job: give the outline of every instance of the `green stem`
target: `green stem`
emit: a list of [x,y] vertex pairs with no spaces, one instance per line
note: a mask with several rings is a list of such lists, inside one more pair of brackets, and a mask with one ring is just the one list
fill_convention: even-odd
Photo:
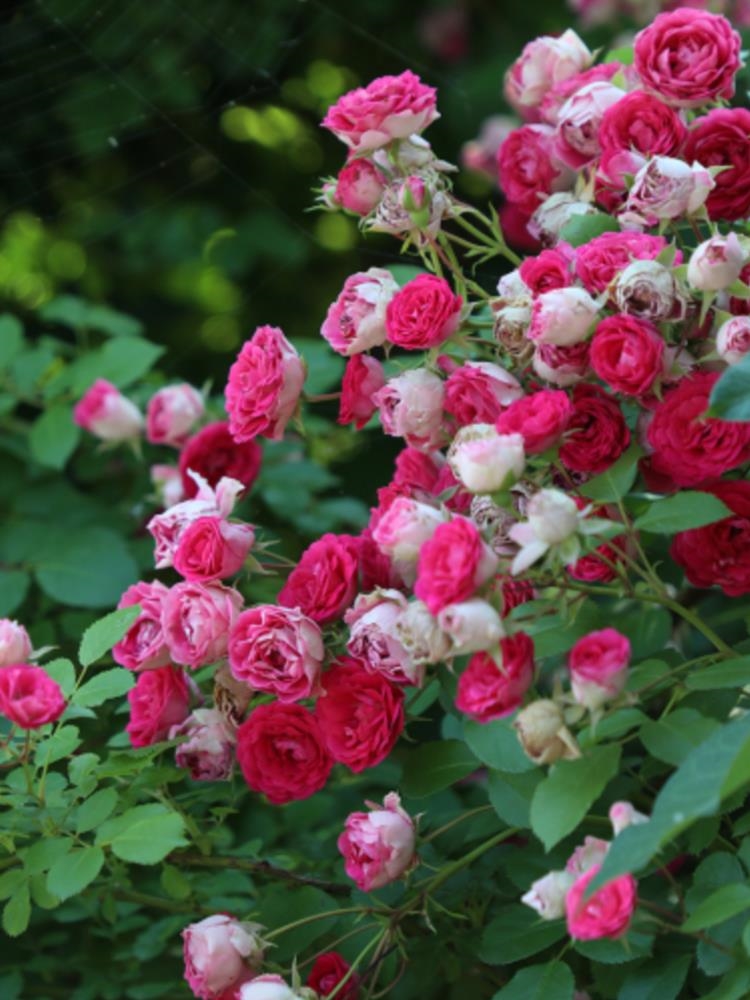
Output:
[[481,844],[458,860],[440,870],[437,875],[416,886],[417,889],[421,889],[421,896],[432,893],[457,872],[471,864],[488,851],[520,832],[520,828],[512,827],[497,834]]
[[[315,921],[332,917],[356,913],[376,913],[380,911],[364,907],[347,907],[324,911],[311,915],[278,927],[264,935],[266,940],[270,940],[288,931]],[[386,915],[389,911],[384,911]]]
[[487,811],[493,811],[492,805],[483,805],[470,810],[462,814],[433,831],[420,841],[425,844],[428,843],[443,833],[461,823],[467,819]]
[[174,852],[169,857],[169,862],[178,866],[237,870],[303,885],[311,885],[333,895],[350,895],[350,887],[341,883],[337,883],[298,874],[275,866],[266,861],[224,856],[205,856],[188,852]]

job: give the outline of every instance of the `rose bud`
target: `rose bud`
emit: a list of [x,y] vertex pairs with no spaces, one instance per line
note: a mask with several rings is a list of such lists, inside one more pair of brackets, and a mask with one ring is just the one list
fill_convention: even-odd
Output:
[[165,464],[155,464],[150,467],[150,478],[159,501],[163,508],[167,509],[180,502],[184,496],[180,471],[178,467]]
[[97,379],[73,409],[73,421],[79,426],[104,441],[119,442],[139,437],[143,424],[143,417],[135,405],[123,396],[113,384],[103,379]]
[[409,446],[425,451],[431,451],[442,446],[444,442],[443,417],[444,388],[442,380],[435,374],[419,368],[390,379],[372,398],[378,409],[383,430],[386,435],[404,438]]
[[575,875],[565,871],[551,871],[542,878],[533,882],[530,889],[521,897],[521,902],[535,910],[543,920],[555,920],[565,916],[565,899],[568,891],[575,881]]
[[598,710],[604,703],[617,697],[624,687],[631,650],[630,643],[626,636],[611,627],[598,631],[592,632],[578,640],[571,649],[568,662],[571,675],[572,689],[575,700],[590,710]]
[[522,572],[545,555],[552,547],[562,545],[574,537],[579,527],[580,517],[577,505],[571,497],[559,490],[551,489],[544,489],[537,492],[528,503],[526,511],[528,521],[512,526],[508,532],[510,539],[520,546],[520,550],[513,560],[511,574],[516,575]]
[[576,880],[566,896],[566,912],[569,935],[576,940],[590,940],[621,937],[628,930],[637,902],[637,883],[633,876],[629,874],[615,878],[587,897],[587,889],[600,870],[600,865],[595,865]]
[[235,989],[252,977],[262,961],[265,942],[258,936],[262,925],[237,920],[224,914],[215,914],[186,927],[182,932],[185,968],[184,976],[195,996],[207,1000],[221,1000],[228,991]]
[[649,822],[650,817],[636,810],[630,802],[624,801],[620,801],[613,804],[610,808],[609,813],[609,817],[613,827],[615,837],[624,829],[633,825],[637,825]]
[[182,384],[166,387],[156,392],[148,402],[146,416],[146,437],[151,444],[162,444],[181,447],[187,439],[194,425],[202,416],[205,408],[203,398],[200,392],[188,384]]
[[541,36],[526,44],[521,55],[507,71],[504,83],[504,95],[514,109],[524,116],[535,110],[552,87],[580,73],[590,65],[594,57],[586,45],[571,28],[559,36]]
[[415,664],[432,664],[439,663],[447,657],[451,648],[451,640],[439,627],[436,620],[422,601],[417,600],[409,602],[406,609],[395,622],[395,633]]
[[[317,993],[324,1000],[349,973],[350,966],[340,954],[333,951],[318,956],[311,969],[306,984]],[[335,995],[340,1000],[357,1000],[360,981],[360,977],[354,972],[346,981],[345,986]]]
[[407,350],[426,350],[437,346],[449,338],[458,327],[463,300],[454,293],[446,280],[434,275],[422,274],[408,282],[392,297],[387,306],[385,323],[388,341]]
[[55,721],[61,716],[67,705],[60,686],[40,667],[27,664],[17,664],[0,668],[0,713],[21,729],[31,730]]
[[600,838],[589,836],[585,836],[583,844],[577,846],[567,860],[565,870],[577,877],[585,873],[594,865],[601,865],[604,861],[610,846],[609,842]]
[[14,620],[3,618],[0,622],[0,667],[23,663],[29,658],[32,652],[32,645],[28,634],[25,628]]
[[474,524],[465,517],[455,517],[449,522],[438,526],[429,541],[424,544],[419,556],[414,595],[425,603],[432,614],[436,614],[444,607],[467,600],[475,596],[476,591],[493,576],[497,566],[497,557],[483,540]]
[[151,582],[139,582],[130,586],[122,595],[117,605],[118,609],[139,605],[141,609],[136,619],[122,638],[112,647],[112,656],[116,663],[130,670],[139,671],[165,666],[170,663],[170,654],[166,644],[161,623],[163,602],[169,590],[160,582],[155,580]]
[[543,293],[533,302],[531,323],[527,333],[528,338],[538,344],[551,344],[559,346],[569,346],[586,340],[598,315],[599,308],[596,302],[583,288],[567,287]]
[[234,760],[234,748],[235,740],[233,732],[222,714],[214,709],[197,709],[179,725],[172,728],[169,733],[170,740],[186,736],[187,740],[177,747],[174,755],[177,766],[188,770],[195,781],[215,781],[230,777]]
[[677,285],[669,269],[655,260],[634,260],[618,275],[614,289],[614,301],[618,308],[623,312],[639,318],[654,321],[662,321],[673,317],[676,305],[680,315],[685,307],[684,300],[678,298]]
[[522,434],[499,434],[493,424],[474,424],[461,428],[456,434],[448,452],[448,462],[456,478],[472,493],[492,493],[511,486],[522,474],[526,464]]
[[351,813],[347,818],[344,830],[338,839],[338,848],[344,858],[346,873],[362,891],[367,892],[380,888],[398,879],[416,864],[415,849],[415,831],[414,820],[400,807],[400,798],[396,792],[390,792],[385,796],[382,808],[374,803],[366,803],[372,811]]
[[348,277],[336,301],[329,307],[326,318],[321,328],[321,334],[334,351],[345,356],[352,356],[382,344],[386,338],[385,314],[388,304],[400,288],[389,271],[378,268],[371,268],[364,272],[358,272]]
[[720,291],[728,287],[739,278],[745,259],[745,254],[736,234],[732,232],[727,236],[715,236],[698,245],[691,255],[687,270],[687,280],[694,289],[705,292]]
[[250,981],[243,984],[232,1000],[319,1000],[318,994],[313,990],[303,986],[293,990],[278,974],[265,974],[256,977]]
[[377,206],[382,196],[386,181],[384,175],[369,160],[362,158],[353,158],[341,169],[335,183],[335,202],[348,212],[363,217],[369,215]]
[[729,365],[737,364],[750,350],[750,316],[741,315],[733,317],[723,323],[716,334],[716,350],[720,357]]
[[373,531],[373,539],[383,553],[390,557],[399,573],[409,585],[414,582],[419,553],[423,544],[429,541],[438,525],[447,522],[447,514],[433,507],[407,497],[397,497],[383,515]]
[[560,759],[574,759],[581,756],[573,737],[566,728],[562,711],[554,702],[548,699],[540,699],[531,703],[518,714],[513,724],[524,752],[534,763],[539,765],[552,763]]
[[437,618],[438,626],[451,642],[450,655],[464,655],[489,649],[497,644],[505,633],[499,614],[488,602],[480,598],[475,598],[465,602],[450,605],[439,612]]
[[557,191],[546,198],[534,212],[528,224],[528,232],[546,246],[552,246],[557,242],[563,229],[574,218],[585,215],[596,214],[597,208],[593,203],[578,200],[574,195],[566,191]]

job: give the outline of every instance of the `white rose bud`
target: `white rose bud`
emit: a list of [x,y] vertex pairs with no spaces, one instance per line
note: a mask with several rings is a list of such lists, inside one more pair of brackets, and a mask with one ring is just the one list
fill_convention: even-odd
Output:
[[737,364],[750,350],[750,316],[735,316],[724,322],[717,332],[716,341],[716,349],[721,358],[729,365]]
[[529,500],[526,513],[528,521],[537,539],[549,545],[560,544],[576,532],[579,520],[579,511],[573,499],[562,491],[551,489],[542,489]]
[[398,639],[415,664],[434,664],[443,661],[451,653],[451,640],[442,630],[424,602],[416,600],[411,602],[395,623],[395,629]]
[[454,439],[448,452],[448,462],[454,474],[467,489],[474,493],[492,493],[507,487],[517,480],[524,471],[525,459],[522,434],[500,435],[492,424],[473,424],[460,429]]
[[533,305],[531,322],[527,334],[530,340],[538,344],[552,344],[558,346],[568,346],[579,343],[587,338],[598,315],[599,307],[596,301],[582,288],[566,287],[545,292],[537,297]]
[[575,877],[572,873],[565,871],[553,871],[533,883],[528,892],[521,897],[521,902],[535,910],[543,920],[559,919],[565,915],[565,899],[568,891],[575,881]]
[[583,215],[596,214],[597,210],[595,204],[578,200],[575,196],[567,192],[557,192],[548,197],[534,213],[527,227],[529,232],[537,239],[545,245],[550,246],[556,243],[565,225],[574,218]]
[[633,805],[627,801],[618,801],[611,806],[609,812],[609,817],[613,827],[615,837],[624,829],[632,825],[637,825],[649,822],[649,817],[635,809]]
[[451,638],[453,655],[463,655],[489,649],[496,646],[505,633],[499,614],[488,602],[479,598],[474,598],[468,601],[450,605],[440,611],[437,617],[438,626]]
[[716,236],[700,244],[692,253],[687,270],[687,278],[690,285],[698,291],[722,291],[738,279],[744,263],[745,257],[742,247],[736,234],[731,232],[727,237]]

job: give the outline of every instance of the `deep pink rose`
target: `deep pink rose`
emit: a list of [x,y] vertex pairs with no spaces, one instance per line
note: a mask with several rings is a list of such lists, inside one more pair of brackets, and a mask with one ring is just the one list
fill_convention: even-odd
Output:
[[575,344],[564,346],[543,343],[537,344],[532,361],[532,365],[535,372],[539,377],[552,384],[562,387],[573,385],[580,381],[590,370],[589,358],[590,354],[590,345],[588,341],[582,341]]
[[750,111],[745,108],[718,108],[712,110],[706,115],[695,120],[689,132],[684,155],[691,161],[696,160],[706,167],[720,166],[726,168],[714,176],[715,186],[707,197],[706,206],[711,219],[743,220],[750,214]]
[[718,585],[728,597],[737,597],[750,593],[750,482],[741,480],[718,482],[705,487],[706,491],[711,493],[723,501],[732,512],[731,516],[705,526],[676,533],[669,554],[684,570],[688,580],[693,586],[707,588]]
[[247,524],[231,522],[217,516],[205,516],[192,521],[181,534],[173,558],[174,568],[189,582],[207,582],[232,576],[241,569],[255,540],[254,528]]
[[133,747],[147,746],[167,738],[172,727],[182,723],[188,715],[189,691],[184,673],[181,669],[170,666],[166,666],[139,673],[135,686],[128,693],[130,708],[130,720],[126,729]]
[[380,888],[398,879],[416,863],[415,850],[415,828],[413,820],[400,805],[400,797],[394,792],[386,794],[382,807],[369,802],[370,812],[355,812],[348,815],[343,833],[339,836],[337,846],[344,859],[346,873],[362,891],[367,892]]
[[663,401],[657,405],[646,433],[647,442],[652,451],[649,464],[656,473],[669,478],[678,487],[699,486],[750,460],[750,424],[705,417],[711,390],[720,375],[714,372],[704,372],[684,378],[665,394]]
[[278,596],[278,603],[285,607],[298,608],[314,621],[322,624],[334,621],[350,606],[357,592],[359,546],[358,539],[352,536],[327,533],[311,544],[302,555],[297,566],[293,569]]
[[104,441],[117,442],[137,437],[142,430],[143,418],[136,406],[122,395],[113,384],[103,379],[97,379],[73,409],[73,420],[80,427]]
[[440,345],[453,334],[459,325],[461,308],[463,303],[462,298],[454,293],[446,280],[435,275],[423,274],[406,283],[388,302],[385,321],[386,333],[389,342],[408,350],[425,350]]
[[348,651],[369,671],[383,675],[392,683],[422,685],[423,667],[415,663],[402,643],[397,627],[407,607],[407,600],[399,590],[380,590],[372,593],[359,595],[353,606],[345,616],[345,622],[350,626],[350,638],[347,644]]
[[694,108],[722,99],[731,100],[735,91],[734,77],[741,67],[741,38],[726,18],[701,10],[681,8],[671,12],[659,14],[650,25],[636,35],[634,46],[634,65],[645,89],[655,93],[667,103],[677,107]]
[[16,621],[6,618],[0,618],[0,667],[23,663],[29,658],[32,652],[32,645],[27,630]]
[[325,652],[320,627],[297,608],[286,608],[273,605],[259,605],[243,611],[235,620],[229,639],[228,653],[231,671],[236,679],[259,691],[274,694],[281,702],[290,703],[318,694],[318,680]]
[[601,938],[618,938],[628,930],[637,902],[637,882],[631,874],[620,876],[610,881],[586,898],[586,890],[601,868],[601,864],[596,864],[578,878],[568,892],[565,902],[568,932],[576,940],[593,940]]
[[549,449],[559,442],[573,414],[573,407],[566,393],[559,390],[541,390],[522,397],[514,402],[498,417],[495,426],[499,434],[521,434],[524,440],[524,449],[527,454],[539,454]]
[[429,494],[433,493],[442,465],[442,457],[439,453],[432,455],[413,448],[408,447],[401,450],[395,460],[395,470],[392,483],[405,487],[411,495],[419,491]]
[[137,618],[123,637],[112,649],[112,656],[115,662],[128,669],[135,671],[147,670],[165,666],[170,662],[170,654],[165,641],[161,621],[163,601],[169,590],[157,580],[150,582],[139,582],[126,589],[117,605],[118,609],[132,606],[138,604],[142,608]]
[[382,364],[376,359],[367,355],[357,354],[348,359],[343,377],[338,419],[340,425],[354,424],[357,430],[362,429],[376,412],[377,407],[373,400],[374,395],[384,386],[386,382]]
[[236,990],[244,983],[251,979],[260,966],[263,956],[263,943],[258,936],[260,925],[238,921],[226,914],[215,914],[188,926],[182,932],[185,969],[184,976],[194,995],[202,1000],[230,1000],[236,996]]
[[389,755],[404,726],[404,697],[401,690],[381,674],[365,670],[358,661],[346,657],[336,661],[322,677],[323,690],[316,703],[315,710],[323,740],[334,760],[345,765],[356,773],[377,765]]
[[624,686],[631,653],[631,644],[627,637],[613,628],[606,629],[589,633],[576,642],[569,653],[568,664],[571,676],[573,694],[577,702],[590,709],[597,709],[620,694]]
[[179,447],[185,442],[192,428],[204,413],[204,401],[200,392],[188,384],[180,384],[159,389],[148,401],[146,419],[146,437],[151,444],[163,444]]
[[438,117],[435,89],[422,83],[419,77],[407,70],[397,76],[385,76],[376,78],[363,88],[358,88],[346,93],[328,110],[322,124],[355,152],[361,152],[385,146],[395,139],[404,139],[415,133],[420,133]]
[[516,378],[500,365],[491,362],[467,361],[450,374],[445,384],[445,410],[456,418],[457,422],[462,426],[478,423],[493,423],[504,408],[521,396],[523,391]]
[[[349,972],[350,966],[338,952],[332,951],[319,955],[312,967],[307,979],[307,986],[315,990],[318,995],[324,1000],[329,996]],[[360,977],[354,972],[347,980],[345,986],[335,995],[340,1000],[358,1000],[359,995]]]
[[[577,248],[575,262],[576,273],[587,290],[595,295],[608,289],[618,275],[622,271],[634,260],[654,260],[667,245],[667,240],[663,237],[631,232],[608,232],[597,237]],[[680,263],[682,258],[680,254],[674,263]]]
[[386,185],[386,179],[373,163],[363,158],[353,158],[341,169],[336,180],[335,193],[335,201],[346,210],[362,217],[367,216],[377,207]]
[[683,120],[675,110],[651,94],[638,90],[626,95],[606,110],[601,121],[598,138],[602,151],[612,153],[632,150],[645,155],[660,155],[673,156],[678,155],[685,141],[687,131]]
[[419,556],[416,583],[414,589],[415,595],[426,604],[433,616],[448,605],[470,599],[492,575],[497,565],[497,558],[489,547],[485,544],[473,522],[463,517],[456,517],[451,521],[436,528],[430,540],[424,544]]
[[201,518],[214,517],[225,519],[232,513],[238,497],[243,491],[243,485],[239,480],[223,477],[217,484],[215,489],[204,479],[195,473],[190,474],[198,492],[191,498],[178,503],[162,512],[155,515],[148,521],[146,527],[155,542],[154,560],[157,569],[166,568],[172,565],[183,535],[194,522]]
[[222,421],[209,424],[188,440],[180,453],[179,466],[184,494],[187,499],[194,497],[198,491],[198,486],[188,473],[189,469],[206,479],[210,486],[216,486],[223,476],[236,479],[249,489],[259,474],[262,458],[262,449],[253,439],[238,444],[231,436],[228,423]]
[[257,328],[251,339],[245,343],[230,370],[225,393],[225,402],[228,415],[230,433],[236,442],[244,443],[260,435],[279,441],[296,408],[305,378],[305,368],[301,358],[278,327],[262,326]]
[[571,186],[572,172],[555,156],[555,129],[545,125],[525,125],[515,130],[505,139],[498,152],[499,184],[506,198],[519,210],[527,216],[532,215],[544,200],[554,192],[567,190]]
[[526,692],[533,682],[534,668],[534,649],[532,639],[525,632],[517,632],[512,635],[501,639],[497,653],[479,652],[472,656],[466,668],[459,678],[455,703],[458,710],[479,722],[484,723],[509,715],[519,708]]
[[162,625],[166,642],[173,661],[194,669],[215,662],[226,654],[229,632],[242,606],[242,596],[235,590],[214,582],[207,584],[184,582],[172,587],[164,598],[162,608]]
[[628,396],[642,396],[650,390],[658,377],[664,372],[664,341],[658,329],[651,322],[623,313],[603,319],[596,328],[592,342],[590,356],[591,365],[598,377],[614,390]]
[[445,441],[443,405],[444,399],[444,386],[440,377],[420,367],[392,378],[372,397],[378,408],[383,431],[390,436],[403,437],[409,446],[426,451],[432,451],[440,447]]
[[519,273],[520,277],[528,288],[532,296],[536,296],[548,291],[569,286],[572,282],[572,262],[575,252],[571,246],[564,242],[559,242],[554,249],[547,249],[535,256],[526,258],[519,267]]
[[23,663],[4,667],[0,671],[0,713],[21,729],[31,730],[55,721],[61,716],[67,704],[59,685],[41,667]]
[[339,295],[329,308],[321,329],[322,336],[336,352],[345,356],[352,356],[383,344],[386,338],[386,308],[400,288],[390,272],[380,268],[371,268],[367,271],[354,273],[347,278]]
[[189,771],[193,781],[214,781],[228,778],[231,774],[234,758],[234,732],[221,712],[214,709],[196,709],[179,725],[172,727],[169,733],[170,740],[182,737],[188,737],[175,749],[175,765]]
[[246,782],[251,789],[266,795],[271,803],[280,804],[307,798],[324,787],[334,763],[324,744],[319,724],[313,713],[300,705],[275,703],[258,705],[237,731],[237,758]]
[[597,385],[576,385],[573,391],[573,403],[574,411],[568,427],[568,434],[559,454],[562,462],[569,470],[596,475],[610,467],[630,444],[630,433],[618,403]]

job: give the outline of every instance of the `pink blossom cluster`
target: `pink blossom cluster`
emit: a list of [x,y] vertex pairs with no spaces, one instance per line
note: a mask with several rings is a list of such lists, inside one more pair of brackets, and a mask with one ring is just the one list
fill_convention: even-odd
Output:
[[30,637],[25,627],[12,619],[0,618],[0,715],[19,728],[25,730],[33,730],[59,720],[66,707],[66,701],[59,684],[43,668],[31,662],[35,657]]

